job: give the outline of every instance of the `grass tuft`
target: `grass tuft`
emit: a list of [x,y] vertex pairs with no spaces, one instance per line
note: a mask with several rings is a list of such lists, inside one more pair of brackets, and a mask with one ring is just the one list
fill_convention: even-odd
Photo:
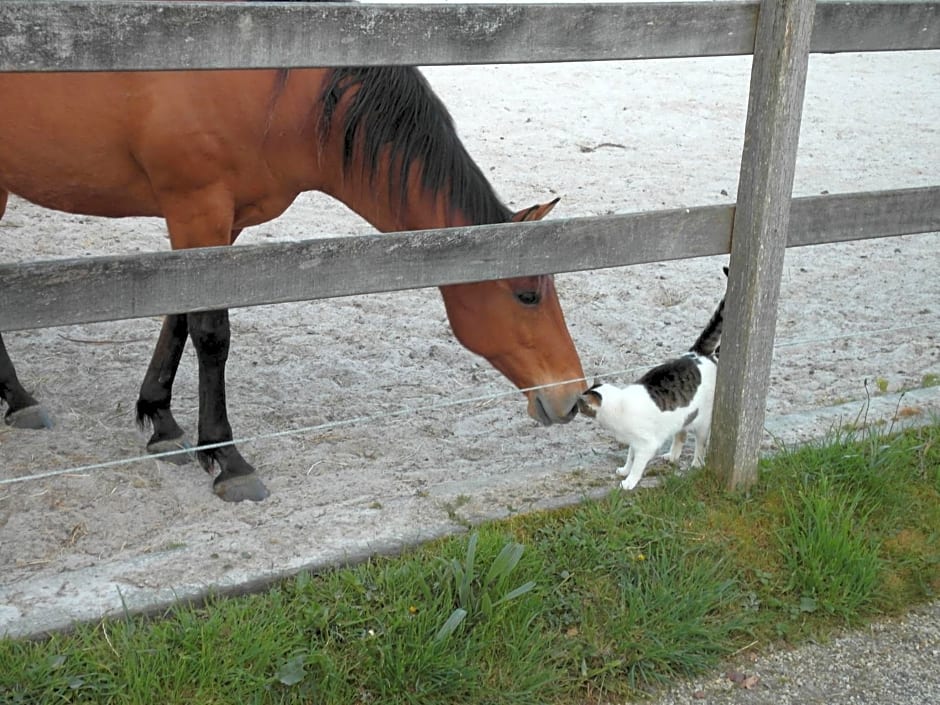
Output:
[[785,522],[777,531],[784,564],[790,576],[787,588],[799,597],[800,611],[814,611],[818,608],[849,623],[857,620],[875,602],[882,568],[877,541],[865,533],[864,528],[877,505],[860,490],[850,493],[837,490],[828,476],[806,481],[801,486],[784,492]]

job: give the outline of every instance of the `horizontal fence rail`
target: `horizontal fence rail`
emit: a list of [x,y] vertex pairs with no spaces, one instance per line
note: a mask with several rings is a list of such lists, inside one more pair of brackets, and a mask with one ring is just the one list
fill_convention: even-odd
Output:
[[[470,5],[372,5],[320,3],[182,3],[52,0],[5,0],[0,3],[0,71],[67,71],[256,68],[361,65],[426,65],[580,61],[740,55],[753,53],[759,1],[694,3]],[[818,2],[810,51],[827,52],[940,49],[940,2]]]
[[[305,241],[0,265],[0,331],[44,327],[211,309],[308,300],[550,272],[579,271],[729,253],[734,215],[732,204],[610,216],[311,240]],[[890,191],[794,198],[788,247],[940,231],[940,186]]]

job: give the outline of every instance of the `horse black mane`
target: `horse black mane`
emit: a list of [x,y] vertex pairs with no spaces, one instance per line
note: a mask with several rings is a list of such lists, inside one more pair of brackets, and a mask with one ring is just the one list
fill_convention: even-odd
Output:
[[[336,108],[346,91],[356,88],[344,119],[344,171],[349,169],[358,148],[363,156],[373,184],[383,147],[391,146],[391,169],[398,168],[398,177],[389,179],[390,198],[395,199],[394,189],[397,181],[399,204],[406,198],[408,176],[414,163],[420,161],[422,187],[434,193],[445,192],[450,209],[462,212],[474,225],[507,222],[513,214],[500,200],[485,176],[467,152],[457,134],[450,114],[417,68],[409,66],[376,67],[346,67],[333,69],[321,96],[324,107],[320,131],[322,140],[331,129]],[[287,79],[287,71],[281,71],[278,81],[281,88]],[[287,0],[295,2],[312,0]]]
[[501,203],[487,179],[461,143],[450,115],[423,75],[414,67],[377,67],[347,67],[333,69],[323,91],[322,99],[324,106],[321,135],[325,136],[331,128],[337,106],[347,91],[356,89],[348,104],[343,123],[344,169],[348,169],[357,150],[364,159],[364,167],[374,175],[383,149],[391,146],[391,168],[398,170],[397,178],[391,178],[392,199],[396,182],[400,190],[399,198],[404,200],[408,174],[416,162],[420,162],[422,186],[435,194],[444,191],[451,209],[459,210],[475,224],[507,222],[512,212]]

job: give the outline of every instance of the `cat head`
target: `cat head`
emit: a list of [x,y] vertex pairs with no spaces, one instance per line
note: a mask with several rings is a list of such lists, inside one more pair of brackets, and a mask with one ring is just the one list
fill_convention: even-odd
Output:
[[580,412],[584,415],[590,418],[595,418],[603,402],[603,397],[604,387],[610,386],[600,382],[596,382],[593,386],[579,396],[577,404]]

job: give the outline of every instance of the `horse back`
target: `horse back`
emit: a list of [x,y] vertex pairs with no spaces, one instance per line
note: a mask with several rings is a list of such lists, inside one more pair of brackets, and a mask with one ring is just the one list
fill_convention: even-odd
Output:
[[[289,87],[282,71],[247,71],[0,74],[0,188],[43,206],[81,214],[108,216],[162,216],[161,201],[165,192],[195,192],[220,182],[232,194],[236,211],[265,201],[275,216],[292,200],[310,174],[297,174],[314,160],[307,158],[300,167],[292,163],[317,146],[310,122],[312,101],[323,73],[309,70]],[[253,217],[258,222],[269,219],[261,211]]]

